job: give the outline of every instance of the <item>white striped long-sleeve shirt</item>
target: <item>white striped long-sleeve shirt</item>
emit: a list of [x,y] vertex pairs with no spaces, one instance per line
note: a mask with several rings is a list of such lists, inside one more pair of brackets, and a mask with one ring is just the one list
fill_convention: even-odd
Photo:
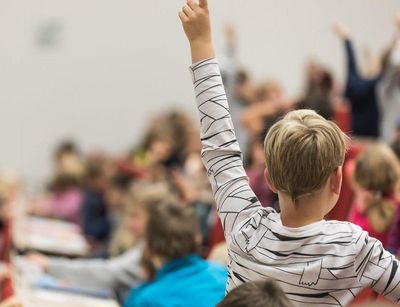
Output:
[[200,120],[202,148],[202,156],[213,191],[228,246],[228,291],[245,282],[269,278],[276,279],[289,298],[298,306],[316,305],[321,306],[344,306],[350,303],[356,294],[366,287],[370,287],[395,302],[400,302],[400,272],[397,260],[389,252],[385,251],[379,241],[371,237],[359,227],[348,222],[322,221],[298,228],[290,228],[283,226],[279,214],[272,209],[262,207],[249,185],[241,158],[241,152],[236,139],[218,63],[214,58],[192,64],[191,68]]

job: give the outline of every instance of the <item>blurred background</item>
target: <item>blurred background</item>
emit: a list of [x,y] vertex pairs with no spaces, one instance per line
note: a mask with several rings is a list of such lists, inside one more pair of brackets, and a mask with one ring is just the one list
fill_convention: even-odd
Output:
[[[226,248],[223,230],[217,215],[213,197],[200,156],[201,148],[191,74],[189,46],[177,15],[184,3],[176,0],[130,1],[102,1],[0,0],[0,185],[0,306],[68,306],[113,307],[123,303],[130,290],[155,276],[152,257],[145,248],[151,204],[173,199],[194,211],[201,240],[196,241],[197,254],[202,258],[218,261],[225,273],[223,282],[217,286],[220,299],[225,292],[226,266]],[[326,218],[354,222],[381,240],[386,248],[396,255],[400,253],[400,96],[400,2],[396,0],[280,0],[210,0],[214,41],[249,182],[263,206],[279,209],[278,197],[265,186],[263,174],[264,166],[263,139],[270,126],[290,110],[309,107],[337,123],[352,139],[344,166],[343,186],[337,206]],[[372,188],[357,177],[356,166],[363,163],[370,172],[361,179],[381,178],[383,187]],[[371,290],[359,295],[355,302],[380,299]],[[383,162],[378,170],[369,164],[368,154]],[[159,221],[174,221],[172,216]],[[387,185],[386,175],[394,181]]]
[[[189,63],[188,45],[176,14],[182,3],[176,0],[132,1],[53,1],[39,0],[35,1],[1,0],[0,5],[0,81],[2,85],[0,100],[3,107],[0,134],[2,142],[0,153],[0,169],[15,169],[28,179],[43,180],[50,172],[49,160],[53,148],[62,138],[74,138],[84,150],[100,148],[118,153],[127,149],[137,141],[145,124],[159,110],[175,107],[193,112],[193,94],[187,67]],[[224,28],[227,23],[233,24],[237,32],[237,59],[252,75],[257,82],[271,77],[280,82],[289,95],[299,95],[304,86],[304,69],[307,59],[316,58],[329,68],[340,83],[344,83],[344,60],[340,42],[332,33],[332,22],[339,21],[347,24],[356,38],[356,48],[361,51],[367,47],[376,55],[391,42],[395,31],[393,16],[400,8],[400,3],[395,0],[351,0],[344,4],[334,0],[272,1],[255,0],[251,1],[230,0],[226,1],[211,1],[215,40],[219,56],[224,52]]]

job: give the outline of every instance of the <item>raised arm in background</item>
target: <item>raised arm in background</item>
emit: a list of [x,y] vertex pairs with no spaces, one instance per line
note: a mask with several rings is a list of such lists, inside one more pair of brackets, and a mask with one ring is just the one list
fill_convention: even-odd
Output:
[[225,236],[229,236],[236,225],[261,213],[262,207],[249,185],[242,161],[240,148],[237,141],[229,111],[228,103],[221,77],[212,42],[208,5],[207,0],[200,0],[199,4],[193,1],[189,0],[182,10],[179,15],[190,44],[193,64],[191,68],[200,120],[202,151],[202,157],[213,191],[216,200],[218,212],[224,228]]
[[343,41],[345,49],[346,61],[347,74],[348,78],[352,76],[358,77],[360,76],[358,68],[357,61],[354,50],[352,42],[350,36],[349,31],[345,25],[338,23],[334,25],[334,30],[337,36]]

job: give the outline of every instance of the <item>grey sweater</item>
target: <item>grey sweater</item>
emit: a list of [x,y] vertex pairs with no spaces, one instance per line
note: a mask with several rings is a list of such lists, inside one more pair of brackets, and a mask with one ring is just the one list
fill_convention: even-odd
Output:
[[140,265],[144,244],[140,243],[125,253],[118,257],[106,260],[102,259],[79,259],[73,260],[69,259],[51,258],[49,260],[47,271],[50,275],[72,283],[77,286],[84,287],[88,289],[106,289],[114,292],[119,298],[125,294],[133,287],[143,280],[142,271]]

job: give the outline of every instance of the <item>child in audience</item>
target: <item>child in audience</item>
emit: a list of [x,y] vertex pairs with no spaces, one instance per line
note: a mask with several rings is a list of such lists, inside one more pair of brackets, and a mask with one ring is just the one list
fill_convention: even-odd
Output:
[[105,192],[107,184],[107,179],[104,167],[101,162],[93,162],[88,165],[86,176],[86,184],[84,190],[82,203],[81,207],[82,227],[84,233],[88,238],[92,240],[96,250],[94,254],[100,255],[104,253],[104,248],[109,237],[111,229],[110,221],[107,212],[108,208],[105,197]]
[[111,226],[111,237],[108,249],[108,256],[115,257],[121,254],[127,250],[127,246],[132,246],[132,240],[125,240],[126,237],[133,237],[129,234],[126,236],[124,234],[130,231],[125,231],[121,224],[125,224],[125,217],[128,213],[124,205],[126,196],[128,193],[131,181],[131,177],[120,174],[115,174],[111,180],[106,190],[105,197],[108,208],[108,215]]
[[326,119],[332,119],[334,115],[333,103],[334,81],[331,73],[321,64],[315,61],[310,61],[307,68],[306,79],[306,87],[304,95],[301,99],[298,104],[298,108],[302,108],[315,110],[317,113]]
[[146,234],[146,244],[144,256],[145,268],[152,280],[132,290],[125,302],[124,307],[143,306],[214,306],[224,297],[227,274],[226,267],[218,264],[213,264],[201,259],[196,253],[199,243],[199,237],[198,220],[194,211],[189,207],[179,204],[162,202],[153,204],[150,211]]
[[55,177],[60,175],[64,175],[71,176],[78,180],[82,179],[85,170],[83,161],[79,150],[76,144],[71,140],[65,140],[58,145],[55,151],[54,157],[55,169]]
[[199,4],[189,0],[179,14],[182,24],[190,43],[193,64],[191,68],[200,118],[201,138],[203,147],[202,156],[213,190],[228,246],[228,292],[245,282],[271,278],[275,279],[292,302],[297,306],[324,305],[346,306],[363,288],[370,287],[394,302],[400,302],[400,275],[399,264],[393,255],[383,249],[381,242],[371,237],[358,226],[347,222],[325,221],[324,217],[336,204],[341,188],[343,164],[346,150],[347,138],[334,123],[324,119],[313,111],[301,110],[290,112],[270,129],[265,139],[266,179],[270,189],[278,194],[281,212],[277,213],[271,208],[263,208],[250,187],[244,169],[229,112],[229,108],[212,44],[207,0],[200,0]]
[[260,85],[257,90],[257,101],[248,106],[242,113],[241,120],[243,127],[245,127],[248,132],[250,137],[253,139],[259,136],[264,129],[265,122],[270,118],[282,113],[292,104],[285,98],[281,85],[275,81],[269,80]]
[[264,155],[263,144],[262,140],[258,137],[253,139],[250,145],[248,164],[246,168],[246,173],[249,179],[249,184],[252,189],[259,200],[263,207],[273,207],[276,200],[275,194],[265,185],[264,175],[263,168],[265,161]]
[[379,128],[380,124],[379,119],[379,112],[377,86],[381,76],[381,72],[379,68],[372,74],[367,76],[363,76],[359,69],[357,61],[349,31],[343,24],[335,24],[334,29],[336,34],[343,42],[345,48],[347,75],[347,80],[345,94],[351,105],[351,113],[352,131],[355,136],[362,137],[370,137],[377,138],[380,134]]
[[276,282],[272,280],[268,280],[262,281],[251,282],[243,284],[229,292],[225,298],[216,306],[218,307],[292,307],[294,306],[289,300],[285,294]]
[[152,203],[164,201],[172,196],[165,187],[158,185],[152,185],[147,182],[139,182],[134,185],[127,198],[128,213],[135,212],[134,216],[130,217],[131,221],[130,231],[134,237],[135,240],[127,251],[121,255],[108,260],[98,259],[78,259],[74,260],[59,258],[51,258],[38,254],[32,254],[28,256],[29,260],[41,266],[48,274],[77,286],[96,289],[106,289],[114,292],[120,298],[124,297],[129,289],[144,280],[140,264],[143,251],[143,237],[145,233],[148,216],[148,209]]
[[386,145],[382,143],[376,143],[368,146],[359,156],[356,161],[353,177],[355,194],[355,202],[350,221],[360,226],[372,236],[380,240],[385,248],[392,248],[387,244],[390,229],[395,217],[396,213],[400,208],[395,192],[399,182],[400,176],[400,167],[397,158],[391,149]]
[[78,224],[81,222],[80,216],[81,212],[82,196],[81,188],[77,179],[73,176],[59,173],[52,181],[49,186],[49,192],[44,196],[32,203],[31,213],[42,216],[47,216]]
[[124,197],[122,215],[121,220],[110,242],[110,256],[113,257],[123,254],[134,246],[142,241],[147,223],[147,209],[149,202],[173,197],[173,194],[167,184],[163,182],[157,182],[141,181],[135,182]]

